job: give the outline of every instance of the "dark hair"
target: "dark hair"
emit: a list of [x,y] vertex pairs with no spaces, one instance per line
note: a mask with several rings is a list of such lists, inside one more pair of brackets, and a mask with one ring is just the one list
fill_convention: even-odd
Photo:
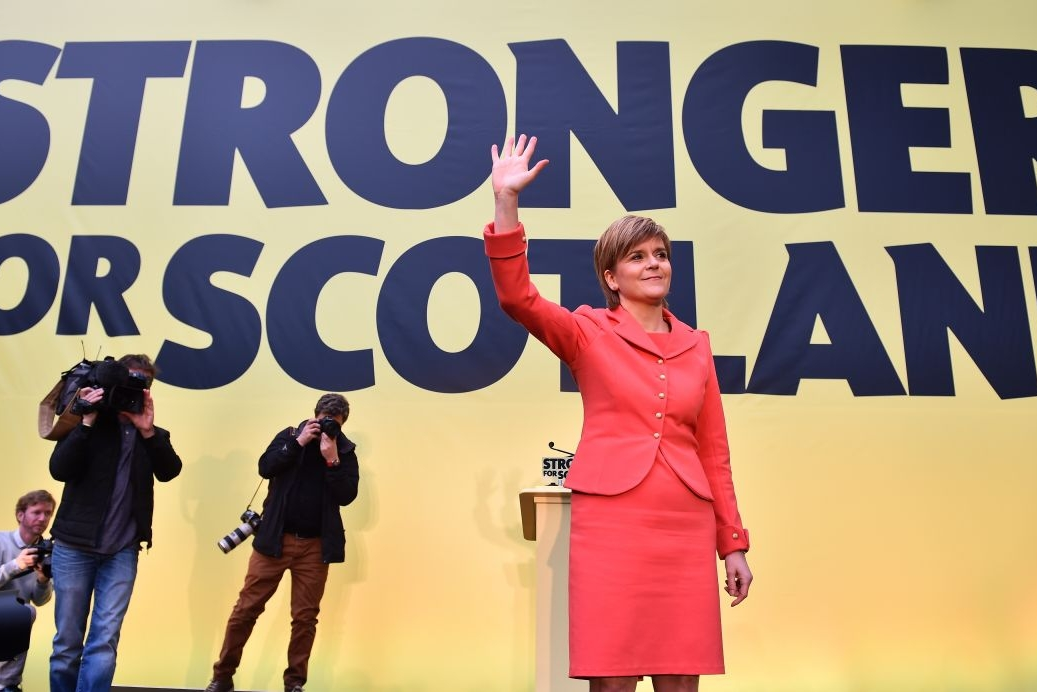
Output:
[[345,397],[340,394],[332,393],[326,393],[319,398],[314,409],[314,414],[318,415],[323,413],[332,416],[342,415],[344,421],[348,419],[349,413],[349,404]]
[[16,507],[16,515],[26,511],[28,507],[35,504],[48,503],[53,507],[56,506],[56,500],[48,491],[41,489],[28,492],[17,500]]
[[138,370],[147,374],[153,380],[157,375],[159,371],[149,356],[145,354],[126,354],[118,360],[119,363],[132,370]]
[[646,240],[657,238],[661,239],[667,254],[671,254],[671,243],[663,227],[650,218],[640,216],[628,215],[613,222],[604,232],[595,244],[593,255],[596,275],[610,309],[616,308],[620,303],[618,291],[611,290],[603,276],[606,271],[615,271],[617,263],[630,249]]

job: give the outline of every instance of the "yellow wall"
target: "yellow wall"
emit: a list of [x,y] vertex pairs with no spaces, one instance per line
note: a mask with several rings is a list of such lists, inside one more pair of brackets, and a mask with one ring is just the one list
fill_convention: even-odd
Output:
[[[677,240],[694,241],[698,324],[710,331],[716,353],[745,355],[751,373],[788,261],[788,243],[833,242],[905,389],[908,381],[894,267],[886,247],[930,242],[978,302],[976,245],[1018,247],[1030,330],[1037,307],[1028,247],[1036,244],[1034,216],[985,213],[959,50],[967,47],[1037,50],[1033,2],[704,3],[663,0],[636,3],[454,2],[183,2],[168,4],[56,1],[4,7],[4,37],[62,47],[73,41],[275,40],[303,49],[320,67],[323,89],[316,113],[293,137],[328,204],[268,209],[239,160],[228,205],[178,206],[171,203],[189,77],[148,81],[126,204],[81,206],[71,200],[91,81],[50,77],[41,85],[6,81],[0,93],[44,112],[52,132],[47,164],[27,191],[0,205],[0,235],[30,233],[51,244],[65,269],[70,236],[110,235],[128,239],[142,252],[141,274],[124,296],[141,334],[109,337],[94,313],[85,335],[57,335],[59,296],[37,325],[0,339],[3,472],[0,508],[31,487],[61,491],[46,470],[51,444],[35,436],[36,404],[60,373],[86,354],[157,353],[167,339],[203,349],[209,336],[171,317],[163,302],[162,277],[173,253],[193,237],[228,232],[264,244],[251,276],[222,274],[213,282],[254,304],[262,318],[273,278],[291,255],[314,239],[359,234],[385,242],[377,276],[345,275],[330,280],[316,308],[321,336],[337,350],[373,348],[376,385],[347,393],[354,410],[345,430],[359,445],[361,497],[343,512],[349,540],[346,565],[332,567],[312,662],[310,688],[386,691],[531,690],[533,675],[533,546],[521,537],[516,491],[534,483],[549,440],[572,450],[582,419],[577,394],[559,392],[556,360],[534,341],[506,377],[478,391],[450,394],[427,391],[402,378],[383,355],[374,310],[386,273],[404,252],[429,239],[457,235],[476,238],[493,211],[488,180],[462,200],[428,209],[395,209],[368,202],[338,179],[325,149],[323,111],[338,75],[365,50],[402,37],[435,36],[470,47],[493,67],[508,99],[509,131],[515,124],[515,61],[509,43],[565,39],[607,98],[615,98],[617,41],[666,41],[673,85],[676,206],[649,210]],[[1031,587],[1037,532],[1034,396],[1001,399],[963,348],[951,337],[955,396],[854,396],[844,380],[804,380],[794,396],[725,395],[740,509],[752,536],[753,597],[724,616],[728,675],[704,682],[708,690],[1015,690],[1037,688],[1037,597]],[[321,391],[296,382],[275,362],[264,332],[257,357],[243,377],[216,389],[194,390],[156,383],[157,422],[170,429],[185,466],[181,477],[157,488],[154,548],[141,558],[136,591],[123,631],[116,684],[203,687],[246,566],[247,546],[223,556],[214,542],[235,525],[257,482],[255,460],[276,431],[307,416]],[[703,181],[684,148],[680,110],[688,83],[704,60],[725,47],[757,39],[802,43],[818,48],[818,85],[769,82],[749,94],[741,123],[751,153],[771,168],[784,165],[759,145],[761,109],[811,109],[835,112],[846,206],[823,213],[773,214],[743,208],[721,197]],[[949,83],[903,88],[905,103],[949,111],[952,147],[913,152],[915,170],[970,173],[974,211],[968,214],[864,213],[858,208],[839,46],[866,44],[945,47]],[[523,210],[531,239],[592,239],[625,208],[573,138],[571,206]],[[442,97],[428,81],[410,80],[390,100],[385,134],[398,158],[421,163],[436,154],[448,119]],[[281,592],[259,622],[235,682],[240,689],[279,689],[288,629],[288,603]],[[478,298],[469,281],[451,274],[432,292],[429,329],[443,351],[461,351],[478,329]],[[45,606],[33,634],[25,688],[44,688],[53,620]],[[12,309],[26,291],[24,264],[0,263],[0,309]],[[1029,118],[1037,118],[1037,88],[1019,90]],[[558,279],[543,276],[538,285],[557,298]]]

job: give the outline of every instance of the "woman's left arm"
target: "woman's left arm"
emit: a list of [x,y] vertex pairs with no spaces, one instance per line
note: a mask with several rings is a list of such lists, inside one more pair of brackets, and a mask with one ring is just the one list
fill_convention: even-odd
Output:
[[703,331],[704,343],[704,366],[707,370],[702,403],[697,422],[695,433],[699,445],[698,454],[714,498],[713,507],[716,519],[717,543],[718,555],[723,558],[736,551],[747,551],[749,547],[749,537],[740,517],[733,482],[725,417],[711,349],[707,333]]
[[734,598],[730,606],[735,607],[747,597],[753,577],[747,563],[745,552],[739,550],[729,554],[724,558],[726,574],[725,591]]

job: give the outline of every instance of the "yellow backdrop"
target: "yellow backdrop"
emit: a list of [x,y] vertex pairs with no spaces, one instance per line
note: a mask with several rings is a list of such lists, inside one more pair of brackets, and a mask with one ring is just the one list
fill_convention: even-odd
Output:
[[[724,617],[728,675],[703,681],[709,691],[1016,690],[1037,688],[1036,503],[1037,402],[1026,371],[1007,373],[1021,393],[1008,397],[990,383],[998,346],[986,346],[987,363],[949,335],[954,395],[925,395],[908,366],[898,271],[889,248],[930,244],[977,305],[990,312],[1001,296],[982,288],[976,247],[1014,248],[1021,279],[1022,341],[1033,354],[1035,211],[992,212],[994,188],[983,187],[971,74],[961,49],[1021,50],[1020,65],[1035,65],[1037,5],[1030,1],[714,3],[659,0],[635,3],[477,2],[181,2],[173,4],[53,1],[4,7],[0,127],[5,200],[0,206],[0,238],[26,233],[54,250],[63,287],[73,238],[108,236],[128,241],[140,252],[140,273],[122,294],[139,334],[113,335],[91,308],[85,330],[61,326],[61,289],[35,321],[0,335],[3,474],[0,508],[31,488],[61,489],[46,470],[51,445],[35,435],[36,404],[62,371],[84,356],[159,351],[168,341],[203,350],[213,337],[172,315],[164,285],[173,255],[194,238],[226,233],[261,244],[250,271],[220,271],[210,283],[252,304],[263,325],[254,360],[230,383],[196,388],[156,383],[157,422],[168,429],[185,464],[181,477],[156,489],[155,546],[143,556],[120,647],[117,685],[204,687],[246,566],[247,545],[224,556],[214,543],[236,524],[257,483],[255,460],[277,430],[307,417],[322,390],[288,374],[268,343],[270,287],[291,257],[311,242],[336,236],[364,236],[384,244],[374,270],[334,275],[309,309],[323,343],[338,351],[372,350],[374,384],[346,392],[354,410],[345,430],[358,445],[362,493],[343,513],[349,539],[346,564],[332,567],[311,667],[312,689],[387,691],[529,690],[533,679],[533,548],[522,539],[516,492],[534,483],[549,441],[571,450],[579,439],[579,395],[560,391],[557,362],[532,340],[513,369],[472,391],[436,392],[399,374],[377,311],[390,268],[425,241],[456,236],[477,240],[493,209],[487,174],[491,142],[523,118],[514,45],[563,40],[614,110],[618,104],[617,43],[665,43],[672,90],[673,204],[633,210],[660,219],[675,240],[694,241],[696,323],[710,331],[716,354],[743,354],[749,381],[796,247],[833,245],[905,393],[862,397],[841,377],[802,377],[794,394],[731,393],[724,396],[742,517],[752,532],[753,594]],[[415,37],[432,37],[465,47],[492,67],[507,101],[507,122],[485,133],[484,175],[454,198],[412,206],[373,201],[335,169],[349,163],[330,154],[325,118],[339,76],[372,48]],[[236,156],[226,201],[180,204],[174,199],[185,113],[204,41],[271,41],[293,46],[314,62],[322,83],[313,114],[292,128],[292,141],[327,203],[275,206],[264,200],[247,152]],[[778,213],[727,198],[685,144],[688,87],[724,49],[762,40],[816,49],[816,85],[769,79],[748,91],[735,128],[753,161],[774,172],[796,163],[763,141],[764,110],[831,112],[843,204],[821,211]],[[848,95],[849,69],[862,60],[845,46],[928,47],[947,73],[943,83],[900,68],[902,105],[944,113],[950,143],[925,142],[925,126],[903,143],[913,171],[958,173],[972,199],[965,212],[874,210],[857,185],[869,147]],[[72,76],[72,43],[185,41],[190,52],[180,76],[147,80],[124,200],[73,201],[92,98],[105,99],[101,81]],[[587,240],[628,209],[578,135],[570,138],[569,202],[522,211],[532,241]],[[416,77],[400,81],[386,104],[383,137],[396,159],[417,167],[437,156],[450,124],[467,116],[448,107],[443,90],[465,88]],[[428,293],[427,332],[444,353],[462,352],[479,332],[481,300],[471,280],[453,270]],[[254,632],[235,682],[240,689],[279,689],[288,629],[287,599],[279,592]],[[33,271],[9,238],[0,272],[0,313],[7,320],[23,304]],[[18,185],[20,128],[38,122],[11,104],[26,104],[45,119],[50,133],[39,175]],[[25,687],[44,689],[53,618],[46,605],[34,629]],[[1020,152],[1034,158],[1037,72],[1018,85]],[[40,43],[60,53],[35,81],[19,75],[15,41]],[[246,77],[240,106],[260,105],[266,93],[261,79]],[[809,344],[835,342],[830,313],[818,318]],[[1033,177],[1020,176],[1020,209],[1037,196]],[[538,277],[543,293],[561,299],[558,275]],[[693,92],[692,107],[709,116],[709,90]],[[400,177],[400,200],[426,191]],[[95,276],[114,271],[101,259]]]

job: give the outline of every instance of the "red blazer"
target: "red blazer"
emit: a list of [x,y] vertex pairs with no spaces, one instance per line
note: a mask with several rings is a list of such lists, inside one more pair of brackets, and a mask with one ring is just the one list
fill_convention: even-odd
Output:
[[570,367],[583,399],[584,427],[565,485],[574,491],[611,496],[632,489],[646,477],[657,456],[661,454],[691,491],[712,503],[717,525],[717,548],[720,556],[749,547],[748,535],[740,520],[733,484],[723,409],[707,333],[688,326],[663,309],[672,329],[666,346],[662,351],[626,309],[595,309],[585,305],[572,312],[542,297],[531,282],[526,255],[526,238],[522,225],[510,232],[496,233],[491,222],[484,230],[485,246],[497,295],[502,308]]

